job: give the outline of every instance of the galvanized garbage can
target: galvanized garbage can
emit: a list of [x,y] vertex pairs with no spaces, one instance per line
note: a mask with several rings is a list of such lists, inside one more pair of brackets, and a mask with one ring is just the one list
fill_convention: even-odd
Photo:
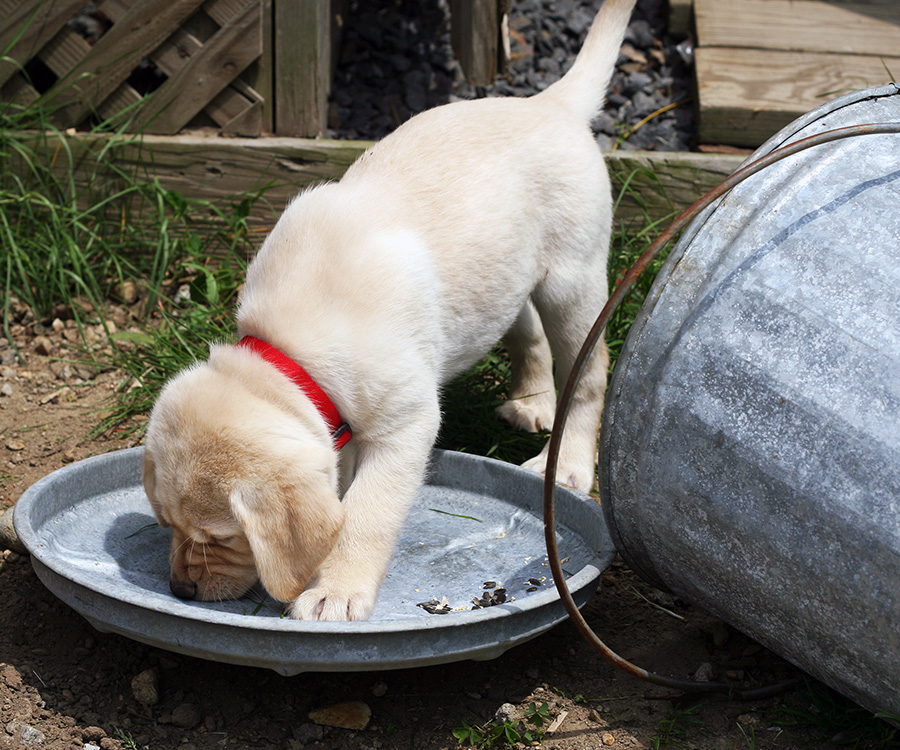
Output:
[[[702,606],[870,710],[900,714],[900,134],[853,137],[802,152],[752,176],[696,218],[668,258],[626,342],[611,383],[601,439],[600,482],[606,518],[619,551],[639,574]],[[846,95],[812,111],[765,143],[754,157],[806,136],[843,126],[900,120],[900,86],[891,85]]]

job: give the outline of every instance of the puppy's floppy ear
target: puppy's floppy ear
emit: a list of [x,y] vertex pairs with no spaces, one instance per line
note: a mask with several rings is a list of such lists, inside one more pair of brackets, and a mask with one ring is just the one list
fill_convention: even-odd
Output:
[[155,496],[156,483],[155,468],[155,464],[149,451],[145,448],[143,467],[143,484],[145,491],[158,522],[161,527],[165,528],[169,526],[162,517],[158,510],[159,505]]
[[336,543],[344,518],[344,510],[336,493],[323,475],[321,480],[285,485],[272,481],[249,487],[237,488],[231,494],[231,505],[234,516],[241,523],[252,550],[260,580],[270,594],[281,601],[291,601],[296,598]]

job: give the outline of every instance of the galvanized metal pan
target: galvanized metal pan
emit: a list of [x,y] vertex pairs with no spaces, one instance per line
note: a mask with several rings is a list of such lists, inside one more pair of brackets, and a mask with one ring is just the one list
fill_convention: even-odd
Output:
[[[241,600],[214,603],[177,600],[168,590],[169,531],[158,528],[141,485],[142,447],[97,456],[60,469],[37,482],[17,502],[14,518],[16,530],[31,554],[33,566],[41,582],[100,631],[113,632],[172,651],[228,663],[267,667],[287,676],[306,671],[364,671],[414,667],[471,659],[490,659],[548,630],[567,616],[550,577],[543,537],[542,477],[515,466],[467,454],[435,451],[427,485],[422,489],[399,540],[398,549],[370,620],[361,622],[303,622],[282,617],[282,606],[261,591]],[[588,496],[561,488],[557,495],[558,534],[570,591],[582,607],[616,554],[598,504]],[[496,589],[505,588],[506,602],[476,609],[472,599],[501,598]],[[446,598],[447,613],[435,614],[418,604]]]

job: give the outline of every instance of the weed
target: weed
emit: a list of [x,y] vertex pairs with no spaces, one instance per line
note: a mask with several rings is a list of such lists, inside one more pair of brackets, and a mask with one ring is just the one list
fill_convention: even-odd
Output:
[[701,718],[696,715],[702,704],[697,704],[684,708],[680,708],[670,703],[667,715],[656,728],[657,736],[652,737],[650,741],[654,750],[664,747],[684,747],[683,739],[687,737],[690,731],[702,727],[703,723]]
[[115,737],[121,744],[124,750],[138,750],[138,746],[135,740],[131,734],[125,730],[117,727],[115,729]]
[[459,727],[452,730],[453,735],[459,745],[484,750],[495,747],[513,747],[521,743],[541,742],[544,737],[544,726],[550,722],[549,705],[545,703],[538,705],[532,701],[524,713],[524,723],[526,727],[522,732],[522,726],[509,721],[492,720],[482,725],[472,725],[466,721]]

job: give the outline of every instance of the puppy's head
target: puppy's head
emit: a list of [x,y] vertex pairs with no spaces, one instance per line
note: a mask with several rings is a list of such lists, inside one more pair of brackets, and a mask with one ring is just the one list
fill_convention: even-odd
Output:
[[177,596],[207,601],[237,598],[260,580],[270,594],[283,602],[296,598],[335,543],[343,521],[343,510],[336,491],[336,459],[327,436],[319,435],[315,428],[254,394],[237,378],[202,364],[180,374],[165,387],[154,408],[147,431],[143,483],[159,524],[172,529],[170,587]]

